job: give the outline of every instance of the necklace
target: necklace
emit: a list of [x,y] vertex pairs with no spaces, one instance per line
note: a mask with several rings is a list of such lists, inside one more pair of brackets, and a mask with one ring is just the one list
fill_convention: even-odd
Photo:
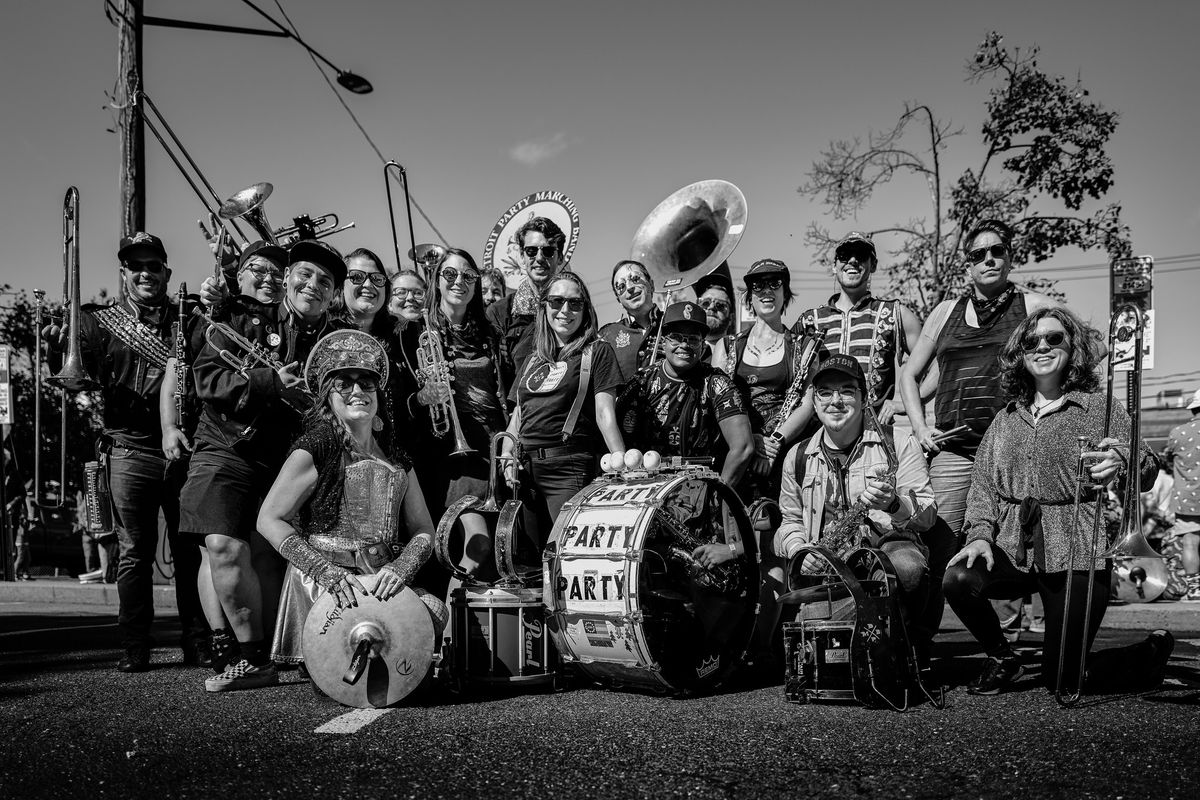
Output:
[[1063,402],[1061,397],[1053,400],[1047,400],[1046,402],[1039,404],[1035,402],[1031,403],[1030,409],[1032,414],[1036,419]]

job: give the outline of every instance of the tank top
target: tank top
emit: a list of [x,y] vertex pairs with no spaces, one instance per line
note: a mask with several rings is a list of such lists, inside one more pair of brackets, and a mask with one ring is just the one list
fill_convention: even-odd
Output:
[[969,296],[960,298],[951,312],[937,342],[936,353],[940,374],[935,400],[935,423],[938,430],[947,431],[963,425],[969,426],[967,431],[946,443],[942,449],[973,459],[984,434],[994,417],[1005,405],[1000,382],[999,355],[1011,334],[1026,316],[1025,298],[1021,292],[1013,290],[1010,296],[976,328],[966,324],[965,314]]

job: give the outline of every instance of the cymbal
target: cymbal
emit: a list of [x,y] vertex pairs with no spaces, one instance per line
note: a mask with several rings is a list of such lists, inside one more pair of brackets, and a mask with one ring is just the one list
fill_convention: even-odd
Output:
[[[381,708],[398,703],[419,686],[429,671],[433,656],[434,630],[428,609],[412,589],[406,586],[400,593],[386,601],[356,593],[357,606],[338,609],[332,595],[327,592],[316,600],[306,620],[302,640],[305,665],[314,683],[330,697],[347,706],[366,708]],[[378,579],[374,574],[357,577],[370,590]]]
[[1128,559],[1113,559],[1112,584],[1115,597],[1120,600],[1132,603],[1143,603],[1152,602],[1164,592],[1169,578],[1165,560],[1161,558],[1132,558]]

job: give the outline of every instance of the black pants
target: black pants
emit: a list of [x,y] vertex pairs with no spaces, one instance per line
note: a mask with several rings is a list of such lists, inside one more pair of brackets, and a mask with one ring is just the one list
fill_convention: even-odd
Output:
[[174,579],[178,609],[185,643],[197,639],[208,631],[200,606],[197,585],[200,556],[197,546],[179,536],[179,493],[187,467],[187,461],[168,462],[163,455],[113,445],[109,453],[110,487],[120,552],[117,579],[119,602],[118,621],[124,647],[146,647],[151,645],[150,629],[153,618],[153,581],[159,538],[159,509],[163,512],[174,563]]
[[536,505],[538,546],[544,547],[563,505],[594,480],[598,473],[595,455],[585,452],[580,452],[539,459],[531,459],[530,464],[534,487],[539,495]]
[[[1102,621],[1109,601],[1111,570],[1071,571],[1072,604],[1068,618],[1065,600],[1068,572],[1024,572],[1016,568],[1007,554],[993,546],[995,566],[989,571],[980,557],[969,570],[960,562],[948,568],[943,581],[943,589],[951,607],[988,655],[999,656],[1009,651],[1009,646],[1001,631],[998,616],[989,601],[993,599],[1014,599],[1035,593],[1042,597],[1046,627],[1042,657],[1042,683],[1053,690],[1057,682],[1059,653],[1064,623],[1068,630],[1063,672],[1063,687],[1070,690],[1077,682],[1088,581],[1093,581],[1092,611],[1086,641],[1089,650]],[[1095,653],[1088,659],[1087,674],[1088,688],[1101,691],[1116,688],[1137,689],[1149,679],[1149,660],[1154,652],[1147,644],[1140,644]]]

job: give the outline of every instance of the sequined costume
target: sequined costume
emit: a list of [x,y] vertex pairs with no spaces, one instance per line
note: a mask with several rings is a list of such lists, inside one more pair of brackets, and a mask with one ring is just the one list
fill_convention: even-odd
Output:
[[[403,529],[403,502],[410,481],[406,470],[375,458],[353,456],[347,453],[340,436],[330,425],[300,436],[293,448],[310,452],[318,471],[317,484],[311,496],[294,521],[297,533],[330,562],[357,574],[374,574],[400,557],[409,539],[409,532]],[[277,662],[302,662],[301,637],[306,617],[314,601],[325,590],[290,563],[284,580],[271,657]],[[448,620],[448,612],[441,600],[416,586],[411,586],[429,609],[438,636]]]

